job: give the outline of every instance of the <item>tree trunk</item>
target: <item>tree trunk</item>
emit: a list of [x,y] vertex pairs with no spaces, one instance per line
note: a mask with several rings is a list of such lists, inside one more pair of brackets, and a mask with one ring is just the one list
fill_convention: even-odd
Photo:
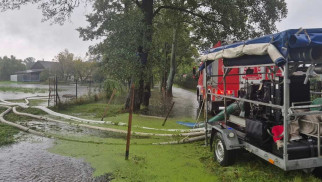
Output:
[[[136,111],[140,110],[140,106],[142,102],[142,98],[144,89],[143,84],[144,84],[143,80],[140,80],[139,83],[139,88],[135,87],[134,92],[134,103],[133,110]],[[130,86],[129,86],[129,90],[127,98],[125,105],[125,109],[129,109],[130,107],[130,100],[131,95]],[[132,85],[133,81],[133,78],[129,83],[130,84],[128,85]]]
[[173,82],[176,71],[176,51],[177,47],[178,29],[178,23],[176,23],[175,27],[173,29],[173,38],[171,54],[170,66],[170,70],[167,81],[167,96],[169,97],[173,97],[172,90]]
[[[144,42],[146,42],[143,45],[147,58],[148,57],[150,49],[150,47],[152,44],[152,26],[153,14],[153,10],[154,0],[142,0],[142,8],[141,8],[144,14],[144,20],[146,27],[143,37]],[[142,95],[142,104],[147,107],[149,106],[149,101],[151,94],[151,76],[147,76],[149,77],[145,84]],[[144,71],[151,72],[151,68],[147,62],[147,69]],[[146,73],[146,75],[149,75],[151,73]]]

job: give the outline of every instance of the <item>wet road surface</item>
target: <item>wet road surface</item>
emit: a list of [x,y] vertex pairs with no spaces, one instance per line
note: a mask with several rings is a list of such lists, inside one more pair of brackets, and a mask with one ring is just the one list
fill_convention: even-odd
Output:
[[172,112],[170,113],[170,117],[183,117],[196,118],[198,110],[198,104],[196,96],[196,93],[192,92],[193,91],[186,90],[181,88],[173,87],[173,101],[175,102]]

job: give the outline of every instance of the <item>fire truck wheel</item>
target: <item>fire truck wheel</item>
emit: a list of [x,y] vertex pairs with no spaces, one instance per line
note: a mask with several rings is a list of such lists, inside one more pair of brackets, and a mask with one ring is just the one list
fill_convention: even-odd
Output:
[[201,108],[203,100],[202,101],[202,96],[197,95],[197,99],[199,107],[200,108]]
[[222,166],[227,166],[232,165],[235,161],[236,155],[235,150],[226,150],[225,142],[224,141],[221,133],[217,132],[214,139],[214,159]]
[[214,115],[213,114],[212,104],[211,100],[208,99],[207,104],[207,110],[208,114]]
[[[208,98],[207,105],[207,112],[208,114],[213,116],[216,115],[216,110],[213,102],[209,99]],[[210,98],[210,96],[207,97]]]

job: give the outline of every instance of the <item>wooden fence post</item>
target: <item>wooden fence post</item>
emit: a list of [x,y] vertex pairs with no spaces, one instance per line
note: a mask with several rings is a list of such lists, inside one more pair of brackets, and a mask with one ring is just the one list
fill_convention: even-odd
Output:
[[134,102],[134,84],[132,84],[131,89],[131,103],[129,111],[129,116],[128,127],[127,140],[126,147],[125,160],[128,160],[129,156],[130,141],[131,133],[132,117]]

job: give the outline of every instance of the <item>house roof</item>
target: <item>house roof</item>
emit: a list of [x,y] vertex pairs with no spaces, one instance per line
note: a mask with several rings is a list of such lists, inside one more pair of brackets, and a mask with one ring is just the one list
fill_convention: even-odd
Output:
[[31,68],[31,70],[38,69],[50,69],[54,66],[59,64],[58,62],[44,61],[37,61]]
[[17,70],[16,74],[22,74],[31,73],[40,72],[44,70],[45,69],[32,69],[32,70],[18,71]]

